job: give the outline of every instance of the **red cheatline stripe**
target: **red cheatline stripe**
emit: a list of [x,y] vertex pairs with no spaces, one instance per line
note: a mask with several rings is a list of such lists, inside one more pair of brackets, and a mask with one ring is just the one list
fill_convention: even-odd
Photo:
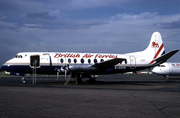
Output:
[[[162,44],[159,49],[155,55],[153,59],[154,59],[157,58],[157,57],[163,48],[164,47],[163,44]],[[152,64],[154,61],[155,60],[153,60],[148,64]]]

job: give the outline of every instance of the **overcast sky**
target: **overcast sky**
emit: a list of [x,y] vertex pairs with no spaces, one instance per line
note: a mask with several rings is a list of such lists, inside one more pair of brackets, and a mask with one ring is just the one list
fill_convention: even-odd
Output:
[[[153,32],[158,31],[161,33],[166,52],[168,52],[174,49],[180,49],[180,0],[151,0],[147,1],[143,0],[0,0],[0,66],[9,59],[14,57],[19,52],[30,52],[34,51],[39,52],[39,51],[74,52],[91,52],[114,53],[126,53],[144,50],[148,45]],[[168,61],[173,61],[180,62],[180,51]]]

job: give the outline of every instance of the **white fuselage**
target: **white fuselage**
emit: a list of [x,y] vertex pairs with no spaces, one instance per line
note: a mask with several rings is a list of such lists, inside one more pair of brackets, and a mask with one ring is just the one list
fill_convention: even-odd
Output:
[[166,75],[164,76],[168,75],[167,76],[169,75],[174,76],[172,75],[176,76],[180,75],[180,63],[174,63],[176,62],[170,63],[171,62],[166,62],[162,64],[161,64],[158,66],[154,67],[154,69],[152,71],[157,74],[162,75]]
[[122,54],[116,54],[96,53],[76,53],[70,52],[72,53],[54,52],[23,52],[19,53],[13,58],[5,63],[4,65],[8,66],[19,66],[19,68],[23,68],[25,66],[33,67],[34,66],[31,58],[34,56],[38,56],[39,57],[38,61],[37,68],[46,67],[50,67],[58,68],[68,65],[70,65],[69,69],[73,70],[73,68],[79,66],[79,68],[74,68],[81,70],[82,67],[85,72],[87,68],[83,68],[83,67],[87,67],[95,64],[110,60],[116,58],[123,58],[127,60],[122,62],[123,63],[116,64],[114,69],[117,70],[126,70],[127,68],[136,70],[136,68],[141,67],[148,66],[153,59],[152,57],[147,58],[149,57],[147,56],[145,57],[140,55],[136,55],[136,53]]

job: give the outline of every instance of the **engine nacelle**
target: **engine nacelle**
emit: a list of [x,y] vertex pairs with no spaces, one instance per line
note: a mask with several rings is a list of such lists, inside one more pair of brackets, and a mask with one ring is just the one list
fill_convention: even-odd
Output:
[[78,64],[72,64],[74,65],[69,65],[68,69],[70,70],[68,71],[76,72],[81,71],[82,72],[93,71],[98,70],[96,68],[92,67],[90,66],[92,65]]

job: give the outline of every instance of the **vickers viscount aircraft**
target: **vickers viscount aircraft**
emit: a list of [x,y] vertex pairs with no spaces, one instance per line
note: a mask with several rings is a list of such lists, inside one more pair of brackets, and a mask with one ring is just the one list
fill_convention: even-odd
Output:
[[180,76],[180,63],[172,62],[166,62],[164,63],[159,65],[155,67],[154,68],[152,71],[154,73],[165,76],[166,80],[167,78],[168,80],[169,76]]
[[[24,76],[24,73],[28,73],[32,74],[32,70],[35,66],[36,68],[36,73],[39,74],[55,74],[58,72],[65,74],[69,74],[73,77],[76,77],[76,79],[80,84],[82,80],[82,78],[86,77],[90,78],[88,82],[95,82],[95,76],[93,75],[104,74],[113,74],[118,73],[133,72],[144,69],[156,66],[164,62],[165,62],[172,56],[180,50],[174,50],[168,53],[165,53],[165,50],[161,36],[159,32],[154,32],[152,35],[149,45],[144,51],[137,52],[124,54],[118,54],[96,53],[85,53],[63,52],[23,52],[19,53],[12,59],[3,64],[2,69],[15,74]],[[24,78],[22,82],[25,82]]]

